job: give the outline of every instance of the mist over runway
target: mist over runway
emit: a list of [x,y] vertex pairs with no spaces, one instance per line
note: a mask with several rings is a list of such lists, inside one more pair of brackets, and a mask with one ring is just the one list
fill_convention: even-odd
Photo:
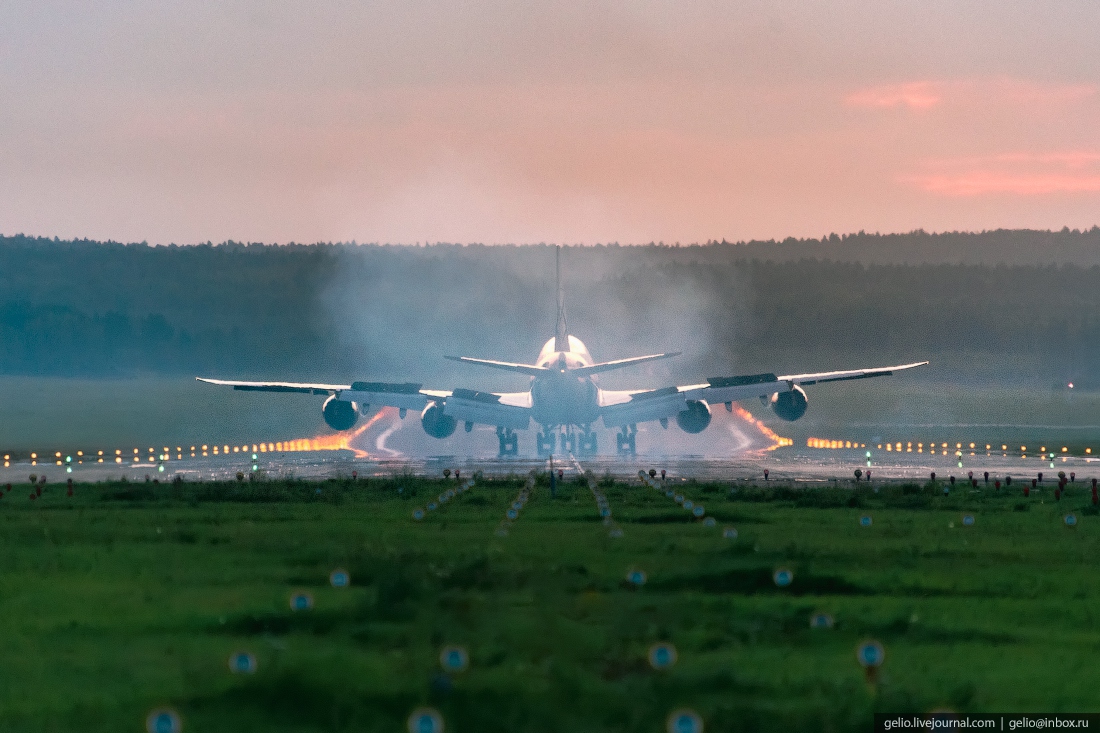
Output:
[[714,422],[707,432],[695,436],[654,424],[639,428],[637,456],[615,456],[612,430],[600,430],[601,453],[580,459],[559,452],[549,459],[535,456],[532,430],[527,432],[518,457],[498,458],[496,434],[491,428],[479,427],[438,441],[425,435],[414,415],[401,420],[396,409],[384,408],[351,431],[286,441],[275,444],[232,445],[214,446],[196,446],[195,454],[180,445],[181,452],[127,448],[115,463],[110,450],[104,463],[92,455],[38,453],[34,465],[28,457],[12,456],[0,470],[0,482],[24,483],[32,472],[53,483],[72,478],[76,483],[116,480],[169,482],[177,475],[185,481],[279,478],[291,476],[309,480],[355,476],[362,478],[400,475],[437,476],[447,469],[469,475],[502,476],[554,469],[569,477],[584,471],[630,479],[640,470],[664,471],[673,478],[741,482],[771,481],[816,486],[852,482],[856,468],[876,481],[926,481],[934,471],[941,480],[956,476],[961,490],[972,472],[984,487],[984,474],[989,471],[990,483],[1010,475],[1021,484],[1042,473],[1052,485],[1058,471],[1075,474],[1079,483],[1100,474],[1100,457],[1059,453],[1060,446],[1040,455],[1021,453],[1016,446],[1002,453],[1001,447],[952,443],[950,451],[937,445],[936,452],[917,452],[913,441],[909,450],[887,450],[884,444],[816,440],[793,442],[776,434],[749,413],[714,411]]

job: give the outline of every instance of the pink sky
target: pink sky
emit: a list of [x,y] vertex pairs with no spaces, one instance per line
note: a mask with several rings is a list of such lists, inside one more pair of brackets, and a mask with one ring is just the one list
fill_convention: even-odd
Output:
[[433,2],[308,4],[281,1],[171,4],[149,2],[57,3],[5,2],[0,15],[0,232],[158,242],[324,240],[596,243],[820,236],[828,232],[1087,227],[1100,222],[1100,55],[1094,52],[1100,5],[1083,0],[1019,8],[975,2],[699,3],[472,3],[449,5]]

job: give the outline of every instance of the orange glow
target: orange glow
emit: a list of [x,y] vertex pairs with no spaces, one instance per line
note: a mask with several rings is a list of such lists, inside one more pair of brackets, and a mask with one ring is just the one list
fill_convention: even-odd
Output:
[[770,447],[766,448],[767,451],[771,451],[781,447],[793,445],[793,440],[788,438],[781,437],[772,430],[761,421],[756,418],[748,411],[742,407],[734,405],[733,413],[742,420],[753,425],[756,429],[773,443]]
[[352,445],[353,441],[374,425],[384,416],[391,416],[393,408],[384,408],[352,430],[342,432],[331,435],[323,435],[308,439],[300,439],[282,442],[282,449],[286,451],[313,451],[336,450],[350,450],[354,452],[356,458],[368,458],[370,453]]

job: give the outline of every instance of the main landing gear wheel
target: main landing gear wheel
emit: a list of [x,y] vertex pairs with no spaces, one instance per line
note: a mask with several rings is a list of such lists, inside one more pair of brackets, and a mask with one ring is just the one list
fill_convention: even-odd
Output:
[[583,456],[595,456],[598,450],[597,435],[594,430],[586,430],[579,435],[578,442],[579,454]]
[[633,425],[623,427],[621,432],[617,433],[616,441],[617,443],[617,454],[621,456],[631,456],[636,455],[636,440],[637,428]]
[[553,454],[556,444],[556,433],[552,430],[548,429],[544,432],[539,432],[536,436],[537,452],[540,457],[545,457]]
[[497,427],[496,431],[499,442],[499,457],[508,457],[518,455],[518,437],[515,431],[501,427]]

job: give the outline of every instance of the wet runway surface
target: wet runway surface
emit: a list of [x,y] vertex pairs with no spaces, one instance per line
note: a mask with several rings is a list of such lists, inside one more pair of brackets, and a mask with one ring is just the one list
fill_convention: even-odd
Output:
[[927,480],[934,470],[939,478],[966,478],[971,471],[981,481],[988,470],[991,481],[1008,476],[1030,479],[1043,471],[1053,481],[1058,471],[1076,474],[1079,481],[1100,475],[1099,458],[1059,454],[1056,446],[1054,457],[993,450],[953,443],[932,453],[916,444],[888,451],[883,444],[854,444],[850,449],[827,443],[784,445],[777,435],[747,414],[715,412],[713,425],[702,435],[688,435],[674,428],[662,430],[659,425],[640,426],[636,456],[618,457],[607,450],[615,444],[613,431],[600,431],[601,453],[595,456],[554,455],[550,460],[533,455],[534,431],[520,432],[520,457],[498,459],[496,434],[492,428],[478,427],[469,433],[460,430],[450,438],[439,442],[425,436],[417,419],[400,420],[395,411],[383,411],[347,433],[260,444],[103,449],[102,462],[98,450],[40,453],[34,466],[27,457],[13,457],[0,471],[0,482],[23,482],[34,472],[54,482],[70,478],[83,483],[126,477],[130,481],[168,480],[178,474],[185,480],[224,480],[255,473],[316,479],[347,476],[437,475],[448,469],[466,474],[519,475],[553,466],[569,475],[582,469],[623,478],[637,475],[638,470],[664,470],[672,477],[730,481],[760,481],[767,470],[769,479],[811,485],[852,480],[856,468],[878,480]]

